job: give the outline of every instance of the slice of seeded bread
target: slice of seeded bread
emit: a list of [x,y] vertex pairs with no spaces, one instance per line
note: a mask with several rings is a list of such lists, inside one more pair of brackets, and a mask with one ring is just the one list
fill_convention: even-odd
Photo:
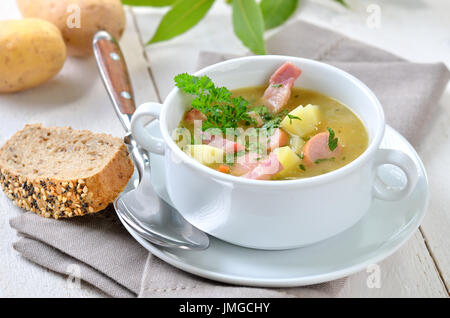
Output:
[[129,156],[127,148],[121,140],[105,134],[97,134],[84,130],[74,130],[69,127],[58,127],[44,128],[39,124],[27,125],[8,140],[0,150],[0,183],[5,193],[18,206],[36,213],[42,216],[58,218],[78,216],[97,212],[104,209],[125,187],[133,173],[134,168]]

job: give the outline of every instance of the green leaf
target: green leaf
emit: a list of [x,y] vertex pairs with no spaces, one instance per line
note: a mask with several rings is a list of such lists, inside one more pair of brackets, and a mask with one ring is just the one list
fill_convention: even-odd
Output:
[[295,11],[297,7],[298,0],[262,0],[260,4],[261,9],[263,16],[266,30],[274,28],[284,23]]
[[177,0],[169,12],[168,11],[161,21],[152,39],[147,44],[168,40],[185,32],[198,23],[206,14],[214,2],[214,0]]
[[122,3],[126,5],[137,6],[149,6],[158,7],[169,6],[173,4],[176,0],[122,0]]
[[255,54],[266,54],[265,44],[263,35],[264,31],[264,20],[260,8],[255,0],[233,0],[233,21],[234,31],[237,36],[243,43],[247,47]]
[[350,6],[344,1],[346,0],[333,0],[336,2],[342,5],[343,6],[348,8]]

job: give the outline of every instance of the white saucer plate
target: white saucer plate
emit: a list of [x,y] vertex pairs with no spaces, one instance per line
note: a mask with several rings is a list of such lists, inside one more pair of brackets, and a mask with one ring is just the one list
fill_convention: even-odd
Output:
[[[392,254],[410,238],[419,226],[425,214],[429,198],[427,178],[422,162],[413,148],[398,132],[388,126],[381,147],[401,150],[409,155],[420,167],[418,183],[412,194],[403,200],[395,202],[374,200],[365,217],[350,229],[334,237],[319,243],[298,249],[279,251],[268,251],[245,248],[230,244],[212,237],[210,247],[204,251],[189,251],[163,248],[149,243],[126,225],[124,225],[133,237],[146,249],[162,260],[180,269],[195,275],[222,282],[240,285],[260,287],[290,287],[316,284],[341,278],[366,269],[368,265],[380,262]],[[168,201],[168,196],[165,189],[163,157],[152,155],[152,181],[157,192]],[[405,178],[398,168],[391,166],[383,166],[378,173],[382,180],[393,186],[400,186]],[[154,133],[158,126],[151,124],[150,128]],[[336,211],[336,213],[345,213],[345,211]],[[276,218],[276,210],[273,217]]]

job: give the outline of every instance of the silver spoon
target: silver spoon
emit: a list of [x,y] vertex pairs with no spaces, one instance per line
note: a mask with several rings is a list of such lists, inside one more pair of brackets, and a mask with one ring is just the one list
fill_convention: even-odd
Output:
[[126,64],[118,43],[107,31],[99,31],[93,38],[93,47],[96,60],[103,82],[114,106],[115,111],[127,133],[124,139],[139,173],[139,180],[135,179],[135,189],[120,194],[114,202],[114,207],[119,217],[142,237],[155,244],[167,247],[198,250],[205,249],[209,246],[209,238],[205,233],[194,227],[188,222],[173,208],[158,196],[153,187],[150,180],[150,162],[147,152],[139,147],[130,133],[131,118],[136,108],[135,106],[133,92]]

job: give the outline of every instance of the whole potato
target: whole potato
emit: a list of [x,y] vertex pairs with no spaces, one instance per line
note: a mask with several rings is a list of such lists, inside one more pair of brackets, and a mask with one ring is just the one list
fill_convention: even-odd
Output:
[[0,21],[0,93],[7,93],[16,92],[36,86],[48,80],[57,74],[64,64],[66,57],[66,46],[59,30],[52,24],[44,20],[38,19],[25,19],[21,20],[12,20]]
[[88,56],[92,54],[92,40],[95,33],[99,30],[105,30],[111,33],[115,38],[119,39],[124,31],[126,20],[125,13],[120,0],[17,0],[18,7],[24,17],[32,17],[44,19],[56,25],[60,30],[67,45],[69,55],[76,56]]

